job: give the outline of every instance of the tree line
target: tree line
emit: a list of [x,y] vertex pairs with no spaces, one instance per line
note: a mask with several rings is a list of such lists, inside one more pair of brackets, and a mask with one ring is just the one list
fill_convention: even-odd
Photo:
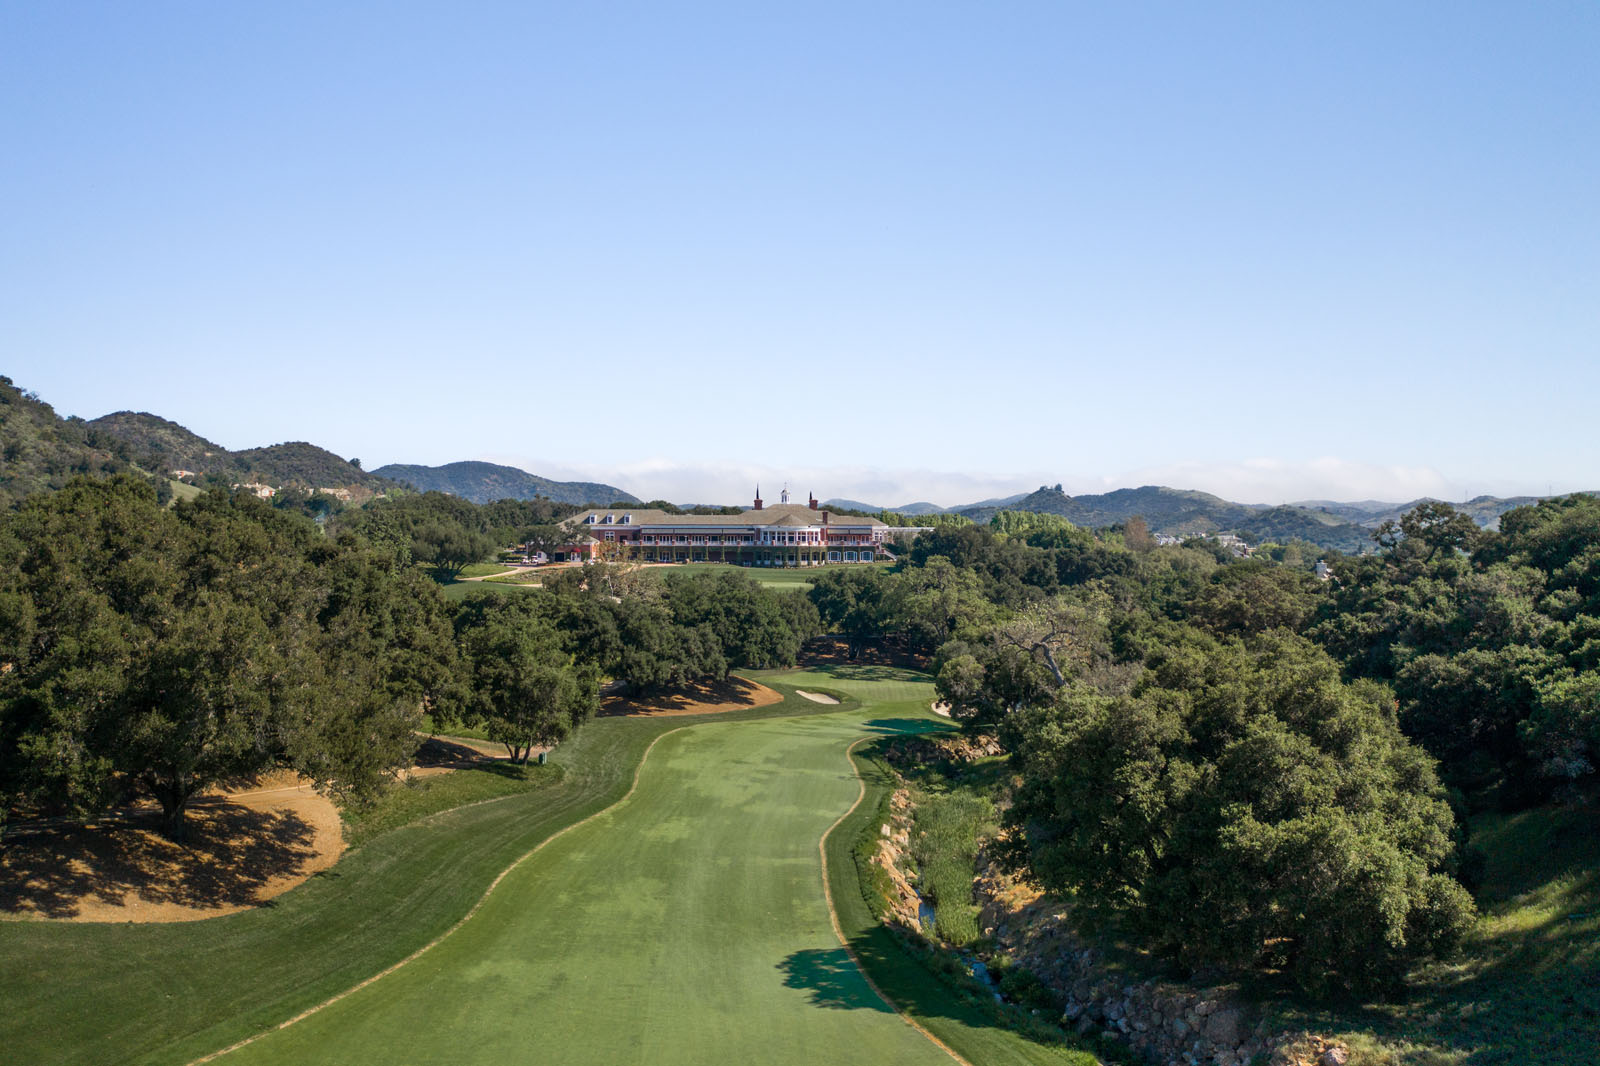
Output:
[[181,840],[189,803],[206,788],[280,766],[298,770],[340,801],[361,802],[379,792],[414,756],[423,715],[482,726],[517,759],[563,738],[595,712],[604,681],[643,692],[724,676],[732,668],[792,665],[801,642],[818,630],[818,614],[806,598],[772,592],[738,573],[652,579],[606,565],[567,571],[539,589],[486,590],[455,606],[426,574],[462,536],[488,545],[548,522],[558,504],[510,501],[480,507],[433,492],[362,510],[325,529],[301,513],[274,508],[246,493],[207,492],[192,501],[164,505],[147,479],[122,475],[71,481],[59,492],[34,495],[0,519],[0,812],[9,817],[87,817],[144,796],[160,802],[164,832]]
[[1376,554],[1347,559],[1328,552],[1333,579],[1321,582],[1306,569],[1317,557],[1290,545],[1239,560],[1204,540],[1159,548],[1133,524],[1090,532],[1061,520],[1011,514],[987,527],[942,528],[919,537],[896,574],[864,569],[822,574],[811,594],[826,627],[860,644],[884,636],[929,654],[940,692],[969,729],[1000,733],[1019,777],[1007,818],[1006,857],[1017,868],[1193,971],[1285,974],[1308,989],[1392,987],[1416,962],[1448,951],[1474,919],[1471,888],[1480,862],[1464,832],[1470,810],[1553,802],[1594,787],[1600,740],[1600,500],[1579,495],[1509,512],[1492,533],[1443,504],[1427,504],[1376,531]]

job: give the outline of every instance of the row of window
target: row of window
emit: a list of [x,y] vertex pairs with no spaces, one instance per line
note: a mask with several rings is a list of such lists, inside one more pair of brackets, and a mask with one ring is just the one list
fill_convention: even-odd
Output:
[[[646,559],[657,559],[661,561],[686,561],[705,562],[706,558],[703,550],[691,552],[672,552],[663,550],[658,553],[653,550],[646,553]],[[872,562],[876,559],[873,551],[834,550],[827,553],[827,562]],[[762,566],[777,565],[795,565],[798,560],[793,555],[786,557],[780,556],[774,559],[764,556],[753,561],[753,565]],[[743,565],[752,565],[750,561]]]

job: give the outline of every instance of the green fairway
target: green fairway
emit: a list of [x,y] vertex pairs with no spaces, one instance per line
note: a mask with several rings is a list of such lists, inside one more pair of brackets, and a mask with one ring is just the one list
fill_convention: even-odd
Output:
[[[9,972],[0,981],[10,1009],[0,1034],[19,1062],[186,1062],[265,1029],[266,1035],[219,1060],[243,1063],[756,1062],[939,1063],[951,1058],[878,999],[834,933],[825,900],[819,842],[864,789],[845,751],[863,737],[938,727],[926,709],[933,687],[913,673],[871,678],[844,666],[829,672],[764,675],[768,683],[863,697],[832,713],[792,697],[778,708],[706,719],[597,720],[559,760],[566,776],[542,789],[437,816],[373,839],[324,877],[255,912],[176,927],[5,925],[0,942]],[[1027,1042],[967,1005],[863,924],[847,837],[870,812],[859,807],[829,840],[829,876],[844,931],[874,980],[925,1027],[974,1063],[1091,1062],[1079,1054]],[[285,1030],[270,1027],[342,992],[436,939],[436,947]],[[619,803],[639,754],[656,737],[633,793]],[[442,940],[441,935],[480,898],[480,908]],[[490,894],[482,893],[497,872],[510,869]]]
[[855,799],[859,788],[844,754],[849,741],[876,727],[857,712],[746,725],[705,725],[673,732],[657,743],[631,799],[552,843],[508,876],[474,919],[424,957],[323,1012],[229,1056],[238,1063],[327,1061],[499,1063],[517,1059],[569,1063],[778,1062],[941,1063],[949,1060],[873,995],[830,931],[817,848],[823,832]]

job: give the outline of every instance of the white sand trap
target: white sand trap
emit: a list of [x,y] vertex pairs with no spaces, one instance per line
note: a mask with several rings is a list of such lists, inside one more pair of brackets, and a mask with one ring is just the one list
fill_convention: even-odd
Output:
[[931,709],[936,714],[948,718],[952,717],[950,705],[942,701],[936,701],[931,704]]
[[795,690],[796,694],[806,699],[817,703],[835,705],[839,703],[840,701],[828,695],[800,690]]

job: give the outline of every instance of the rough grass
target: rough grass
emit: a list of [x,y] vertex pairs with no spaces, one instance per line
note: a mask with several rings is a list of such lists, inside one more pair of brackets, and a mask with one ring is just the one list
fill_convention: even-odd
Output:
[[748,576],[759,584],[785,590],[805,592],[813,588],[813,579],[825,567],[799,568],[744,567],[730,564],[704,563],[691,563],[651,568],[649,572],[656,575],[723,573],[731,570]]
[[1416,973],[1404,997],[1393,1003],[1347,1004],[1318,1008],[1297,1004],[1285,1006],[1285,1018],[1337,1034],[1352,1045],[1352,1066],[1509,1066],[1515,1064],[1590,1065],[1600,1061],[1600,820],[1600,809],[1593,798],[1577,806],[1540,808],[1511,815],[1485,814],[1473,819],[1473,840],[1488,859],[1478,896],[1482,917],[1457,956]]
[[486,578],[485,583],[517,585],[527,585],[540,584],[548,572],[544,567],[535,569],[523,569]]
[[972,890],[979,836],[994,833],[995,808],[989,798],[974,789],[927,784],[911,789],[914,808],[910,850],[918,870],[918,889],[935,906],[934,936],[958,948],[969,945],[981,937]]

